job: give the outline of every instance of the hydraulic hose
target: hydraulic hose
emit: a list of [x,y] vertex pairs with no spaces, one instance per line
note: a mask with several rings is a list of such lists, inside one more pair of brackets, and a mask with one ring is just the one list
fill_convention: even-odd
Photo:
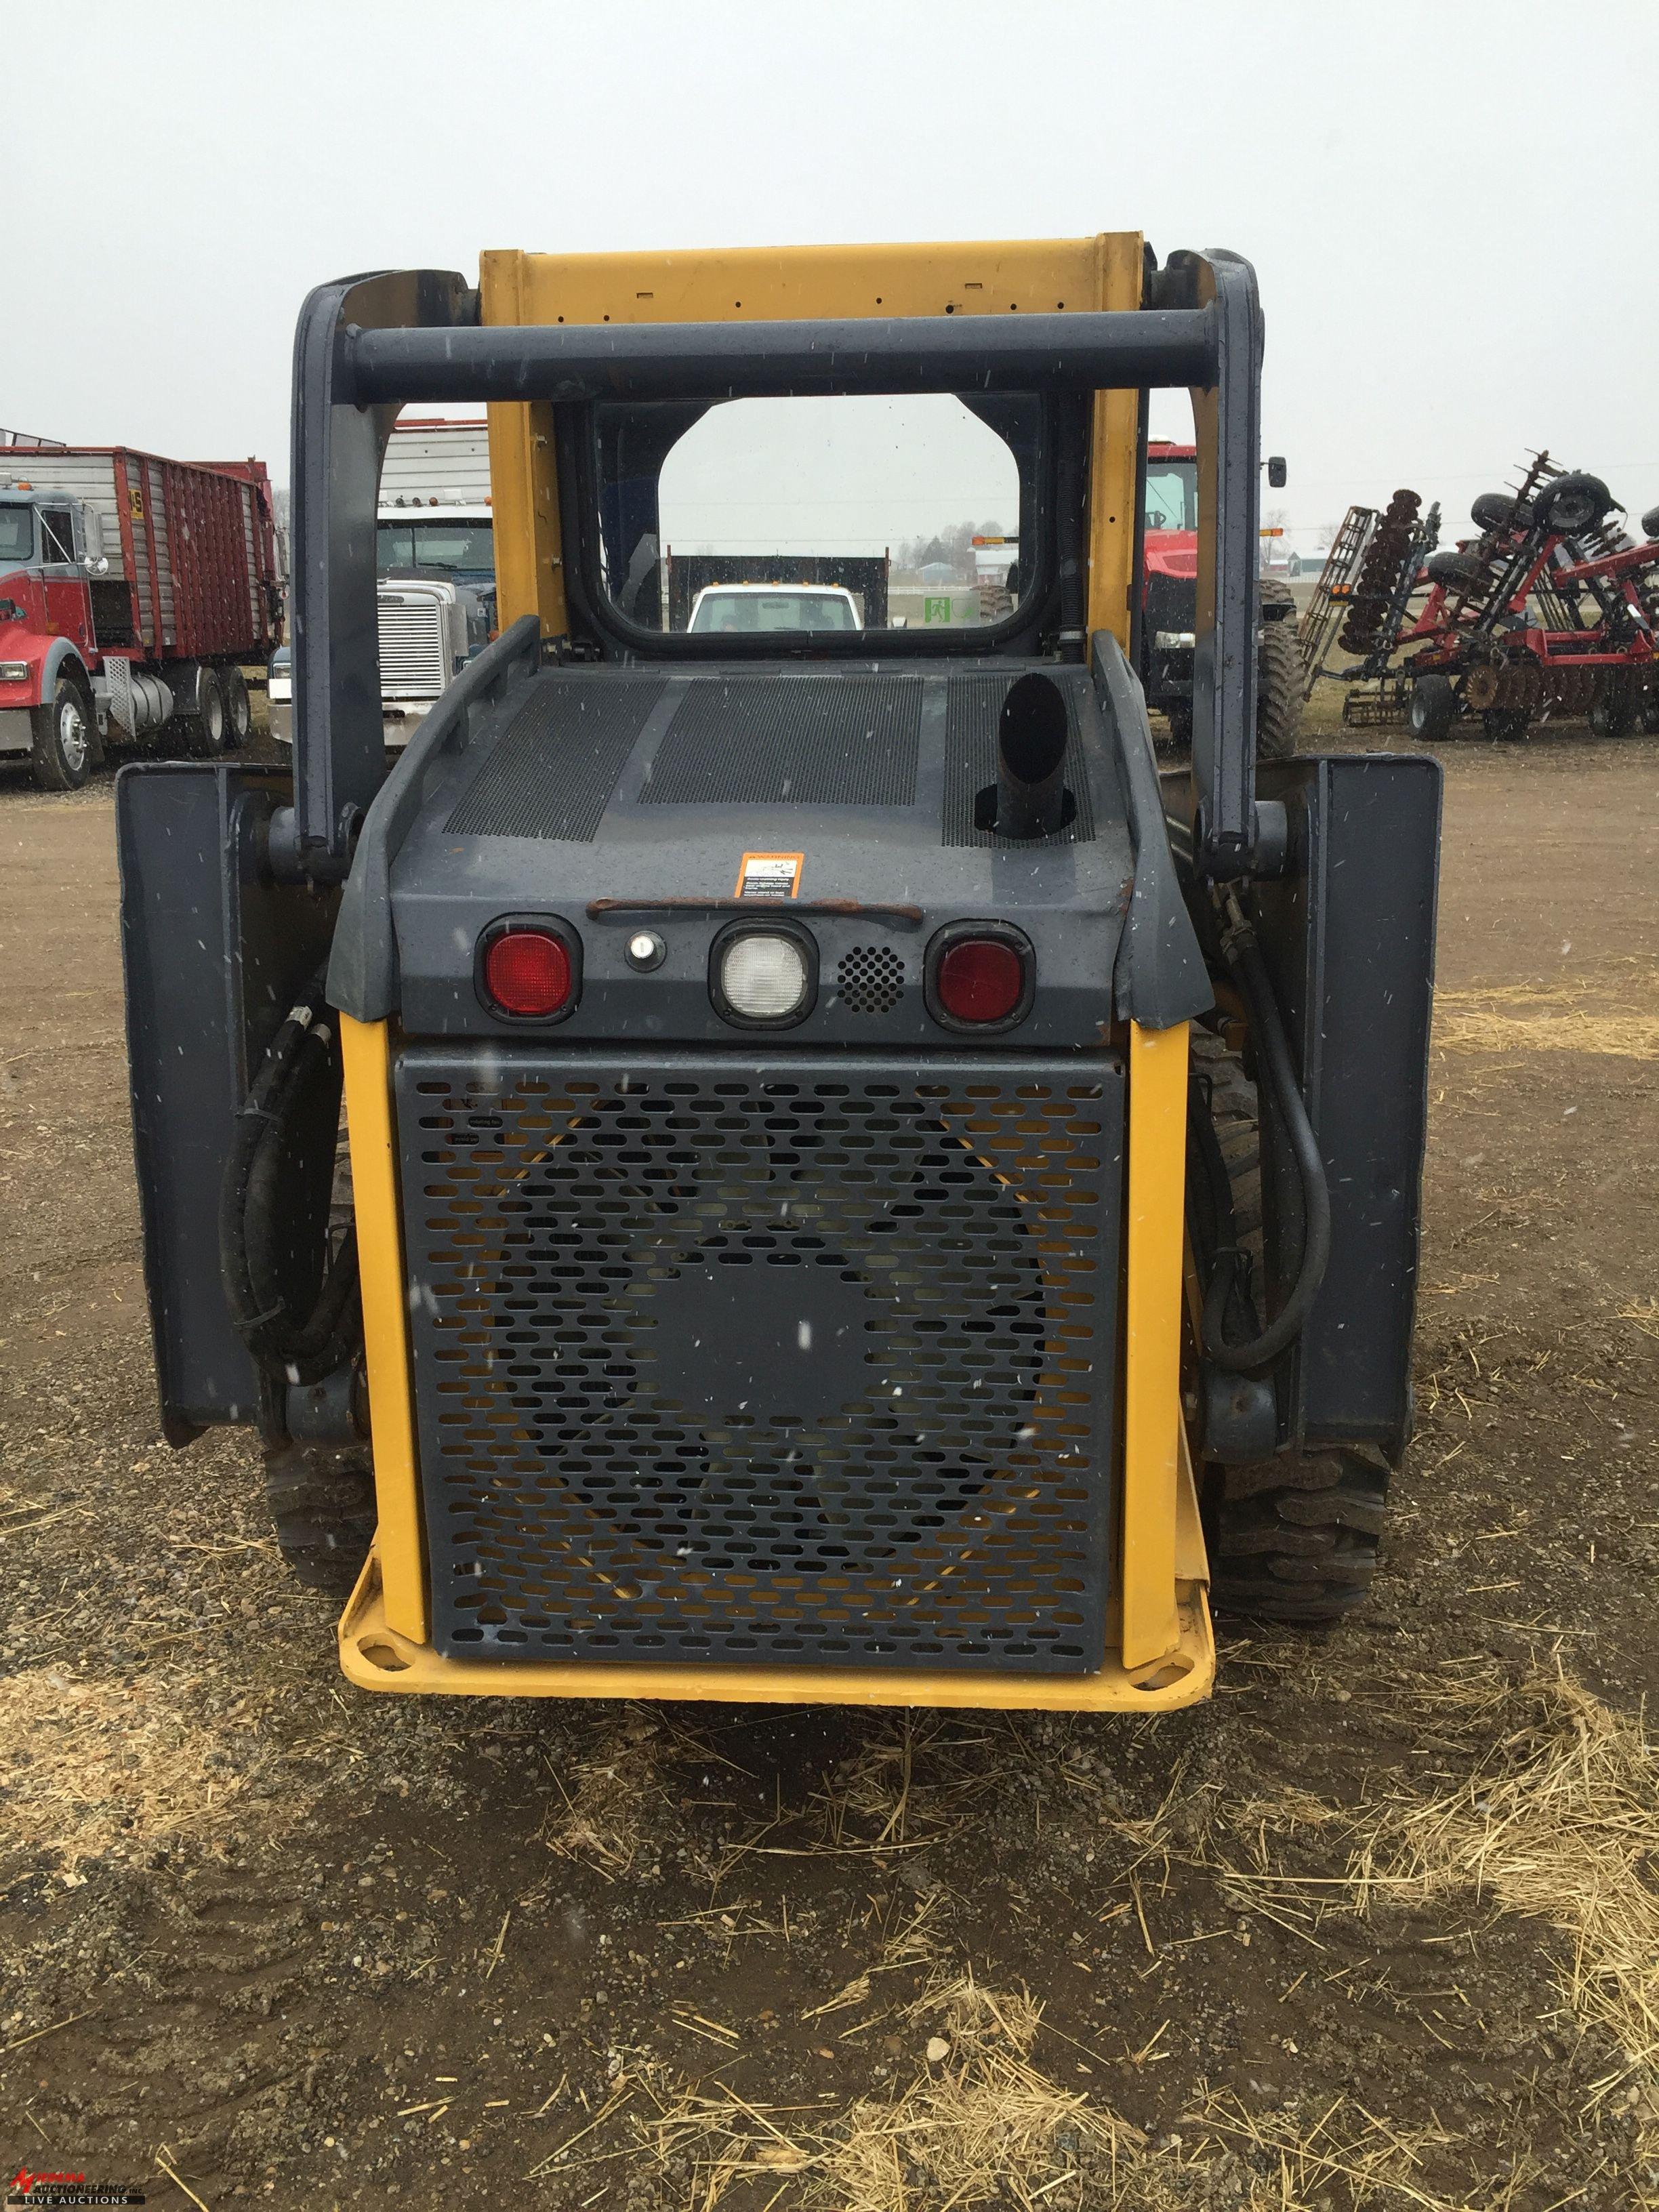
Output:
[[258,1364],[277,1378],[295,1385],[316,1382],[350,1359],[361,1333],[356,1233],[352,1228],[325,1263],[321,1286],[309,1314],[293,1312],[281,1287],[276,1240],[294,1213],[288,1175],[292,1152],[289,1140],[305,1109],[331,1091],[337,1106],[337,1043],[323,1001],[324,977],[320,973],[281,1024],[237,1115],[220,1190],[219,1237],[223,1285],[233,1323]]
[[1305,1322],[1327,1269],[1330,1252],[1331,1209],[1324,1165],[1305,1108],[1279,1009],[1253,926],[1230,890],[1226,896],[1227,922],[1221,937],[1223,956],[1247,1008],[1259,1066],[1265,1068],[1286,1129],[1300,1180],[1304,1203],[1303,1248],[1297,1278],[1282,1309],[1257,1335],[1242,1343],[1229,1342],[1224,1329],[1227,1309],[1242,1257],[1235,1248],[1219,1250],[1203,1309],[1204,1352],[1216,1365],[1229,1372],[1250,1372],[1267,1365],[1293,1343]]

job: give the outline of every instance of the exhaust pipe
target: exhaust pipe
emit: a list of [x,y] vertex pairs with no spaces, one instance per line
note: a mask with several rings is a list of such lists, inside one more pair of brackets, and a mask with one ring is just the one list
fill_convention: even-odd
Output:
[[1047,675],[1033,671],[1018,678],[1009,690],[1001,709],[999,726],[996,832],[1014,840],[1030,841],[1053,835],[1061,828],[1069,814],[1062,777],[1068,732],[1066,705],[1060,687]]

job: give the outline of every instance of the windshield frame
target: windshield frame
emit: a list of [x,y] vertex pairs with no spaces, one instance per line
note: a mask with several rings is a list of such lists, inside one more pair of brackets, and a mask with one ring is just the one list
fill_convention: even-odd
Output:
[[1092,393],[1048,392],[986,396],[1029,398],[1036,407],[1036,451],[1028,483],[1022,472],[1019,536],[1032,550],[1031,581],[1013,611],[996,623],[980,626],[788,632],[696,633],[647,628],[620,612],[604,580],[596,404],[591,402],[555,404],[553,411],[569,635],[611,653],[653,661],[755,660],[896,658],[917,659],[1034,653],[1040,638],[1060,626],[1059,515],[1070,517],[1074,566],[1086,574],[1088,516],[1086,496]]

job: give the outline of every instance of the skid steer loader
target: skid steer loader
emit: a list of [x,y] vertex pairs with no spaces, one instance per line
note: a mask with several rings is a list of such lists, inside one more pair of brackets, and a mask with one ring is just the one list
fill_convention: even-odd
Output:
[[[178,1446],[217,1423],[258,1429],[283,1548],[307,1579],[343,1589],[339,1656],[354,1682],[383,1691],[1158,1710],[1203,1697],[1215,1671],[1209,1595],[1249,1615],[1320,1621],[1362,1598],[1407,1437],[1438,836],[1438,768],[1425,757],[1255,758],[1260,313],[1251,268],[1230,252],[1154,257],[1124,234],[1041,243],[595,256],[489,253],[479,274],[388,272],[322,287],[304,305],[295,352],[293,767],[144,763],[117,790],[136,1145],[164,1426]],[[939,620],[840,629],[798,591],[747,631],[675,629],[661,582],[665,503],[683,497],[688,440],[724,437],[750,405],[907,410],[926,400],[1018,485],[1019,560],[1009,609],[976,629]],[[374,522],[380,461],[401,404],[488,405],[501,632],[457,678],[389,773],[380,726]],[[1192,768],[1160,779],[1135,663],[1147,390],[1191,392],[1201,483]]]

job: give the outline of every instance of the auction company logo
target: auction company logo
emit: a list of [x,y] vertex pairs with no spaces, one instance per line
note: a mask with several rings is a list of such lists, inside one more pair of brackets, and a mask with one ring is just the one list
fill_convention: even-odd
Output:
[[7,2207],[67,2207],[143,2205],[146,2201],[143,2192],[123,2185],[88,2181],[83,2172],[33,2172],[21,2166],[10,2183],[6,2202]]

